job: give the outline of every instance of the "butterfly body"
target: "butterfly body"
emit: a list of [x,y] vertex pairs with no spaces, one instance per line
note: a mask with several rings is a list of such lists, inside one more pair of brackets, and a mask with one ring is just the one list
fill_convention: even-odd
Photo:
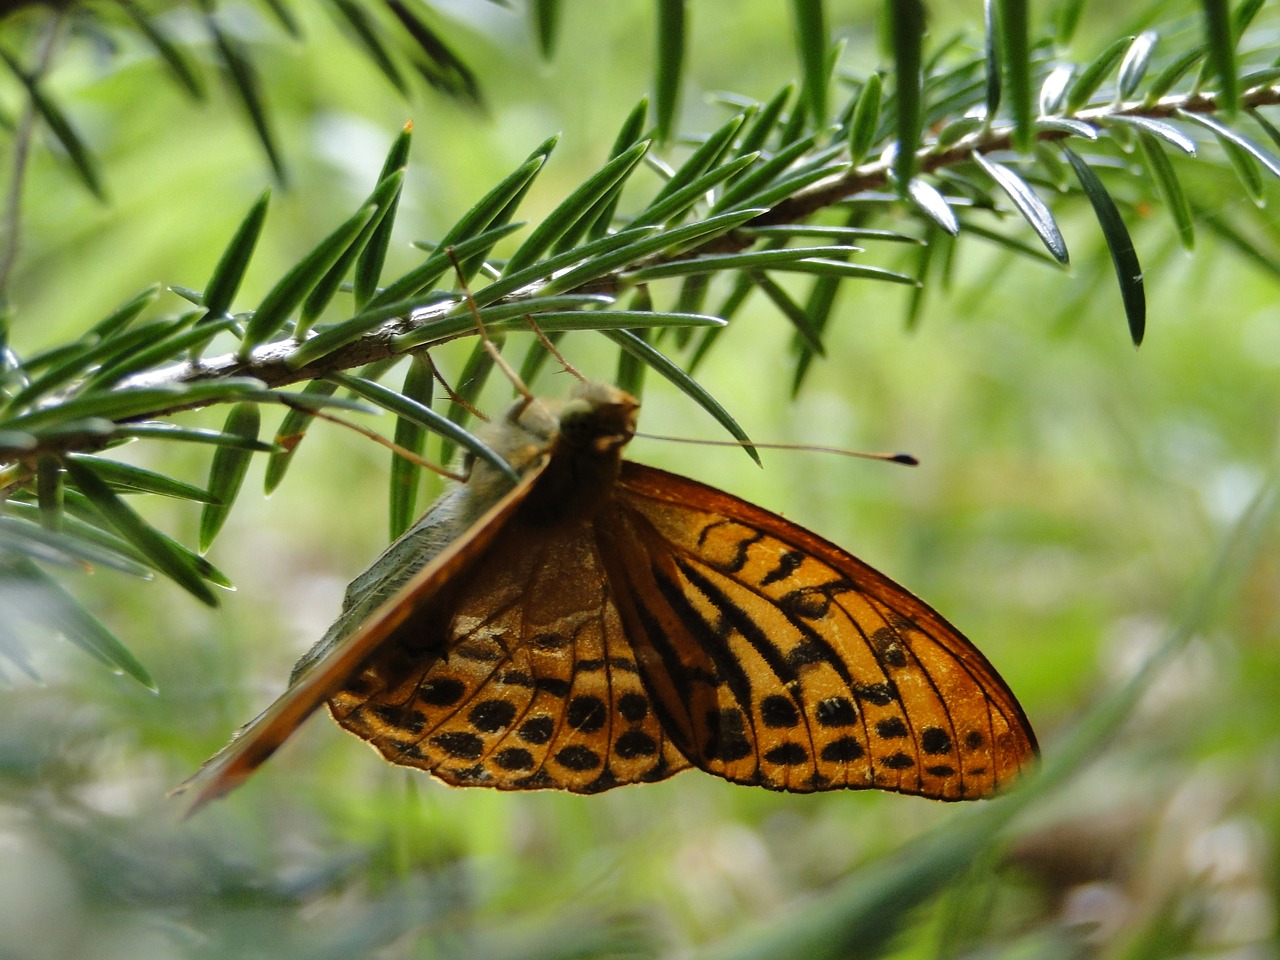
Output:
[[514,488],[500,472],[477,462],[468,483],[445,496],[351,587],[340,620],[296,668],[290,689],[193,779],[197,805],[229,789],[252,771],[323,701],[337,721],[396,763],[419,767],[454,785],[592,793],[628,783],[657,781],[692,765],[737,783],[794,791],[872,787],[947,799],[982,798],[1010,783],[1035,757],[1035,736],[1014,696],[979,651],[925,603],[833,544],[769,512],[693,480],[620,459],[635,430],[636,400],[608,385],[587,383],[559,410],[540,401],[516,403],[488,440],[522,476]]

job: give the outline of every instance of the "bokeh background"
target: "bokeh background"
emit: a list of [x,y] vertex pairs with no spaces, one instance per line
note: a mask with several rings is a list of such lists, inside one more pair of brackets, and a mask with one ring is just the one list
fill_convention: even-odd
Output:
[[[1062,273],[973,240],[960,240],[947,289],[935,284],[910,327],[906,288],[850,281],[843,289],[822,360],[793,400],[789,328],[768,303],[752,300],[698,375],[756,439],[914,452],[923,465],[912,471],[802,451],[766,452],[762,471],[739,451],[635,440],[631,457],[715,483],[817,530],[926,597],[981,646],[1023,701],[1051,767],[1171,634],[1192,625],[1192,636],[1149,682],[1127,722],[1107,727],[1078,764],[1035,797],[938,896],[901,918],[890,952],[906,956],[1268,957],[1276,954],[1276,844],[1280,821],[1280,548],[1270,521],[1258,525],[1244,564],[1213,574],[1232,525],[1272,475],[1280,397],[1280,278],[1206,227],[1186,255],[1158,205],[1129,211],[1150,299],[1148,339],[1138,351],[1129,342],[1106,248],[1084,202],[1058,205],[1074,266]],[[52,636],[29,640],[37,680],[5,664],[0,701],[0,958],[686,956],[752,939],[928,853],[1004,800],[974,808],[872,793],[791,796],[734,786],[699,773],[594,797],[453,790],[388,764],[318,716],[242,790],[187,821],[165,793],[283,688],[291,664],[328,626],[346,584],[385,546],[387,452],[356,434],[326,424],[313,429],[282,488],[264,499],[260,462],[210,557],[238,586],[211,612],[167,582],[141,584],[106,570],[66,580],[148,666],[160,689],[154,695]],[[431,240],[552,132],[562,137],[522,216],[536,219],[604,160],[619,124],[652,81],[652,4],[566,5],[557,56],[541,60],[522,9],[462,0],[433,4],[462,56],[478,66],[487,106],[481,113],[419,89],[407,101],[345,40],[321,5],[294,4],[305,39],[289,39],[257,5],[225,6],[226,22],[254,49],[290,182],[275,193],[259,253],[240,298],[247,305],[364,198],[400,126],[413,119],[415,136],[394,257],[412,264],[411,240]],[[22,353],[61,342],[152,281],[201,287],[242,214],[272,179],[259,145],[225,89],[195,107],[162,77],[154,56],[130,37],[82,34],[50,81],[101,158],[111,203],[93,202],[44,146],[33,157],[12,343]],[[796,73],[786,6],[710,0],[693,5],[682,127],[702,131],[723,114],[717,92],[765,100]],[[882,64],[873,2],[831,4],[847,70],[860,76]],[[650,376],[641,429],[720,439],[720,430],[682,395]],[[1253,205],[1228,178],[1189,171],[1195,204],[1216,218],[1254,217]],[[1125,10],[1088,5],[1071,52],[1085,59],[1127,28]],[[202,484],[208,451],[153,446],[121,454]],[[139,508],[182,542],[195,543],[198,508],[154,498]],[[615,348],[584,334],[565,341],[565,354],[591,377],[612,377]],[[981,27],[969,5],[935,3],[932,39]],[[470,344],[432,354],[445,372],[458,372]],[[881,248],[874,262],[910,269],[915,252]],[[568,378],[549,372],[535,388],[560,394]],[[1167,3],[1166,16],[1192,18],[1197,5]],[[217,427],[223,414],[205,411],[181,419]],[[906,210],[894,227],[919,231]],[[1209,583],[1207,614],[1193,599]],[[195,29],[179,9],[171,27]]]

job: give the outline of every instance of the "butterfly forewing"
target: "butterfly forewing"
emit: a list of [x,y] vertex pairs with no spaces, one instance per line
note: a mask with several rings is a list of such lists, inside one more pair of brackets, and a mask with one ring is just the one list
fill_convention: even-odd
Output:
[[390,761],[426,769],[453,785],[522,789],[555,788],[591,793],[622,784],[660,780],[690,765],[668,740],[652,708],[603,573],[589,523],[583,520],[547,524],[516,517],[472,571],[449,609],[436,620],[444,636],[426,641],[423,626],[409,624],[378,651],[330,703],[337,722],[374,745]]
[[612,519],[600,521],[602,551],[643,676],[678,745],[696,765],[733,781],[799,791],[848,787],[873,787],[949,799],[985,796],[1011,781],[1034,755],[1034,738],[1016,700],[980,653],[924,603],[837,547],[772,514],[700,483],[632,463],[624,463]]

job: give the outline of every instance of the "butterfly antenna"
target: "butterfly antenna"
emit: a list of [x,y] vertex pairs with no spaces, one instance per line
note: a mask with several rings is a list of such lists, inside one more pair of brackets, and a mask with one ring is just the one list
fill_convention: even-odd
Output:
[[464,409],[472,416],[484,422],[488,422],[489,417],[477,409],[468,401],[454,390],[441,373],[428,352],[424,352],[422,355],[430,367],[433,379],[441,385],[451,401]]
[[[765,449],[825,453],[892,463],[908,466],[918,466],[920,461],[914,455],[906,453],[871,452],[852,450],[838,447],[810,444],[774,443],[750,441],[749,445],[756,448]],[[738,447],[748,446],[748,441],[728,440],[709,440],[661,435],[637,432],[636,437],[670,442],[692,444],[703,446]]]
[[544,332],[531,315],[526,314],[523,318],[546,351],[560,363],[564,370],[584,384],[588,379],[568,361]]
[[445,251],[455,270],[459,284],[485,348],[494,362],[503,372],[520,395],[524,398],[525,406],[534,401],[533,395],[491,340],[463,273],[461,266],[456,256],[454,248],[450,246]]
[[315,417],[347,428],[385,447],[404,459],[448,479],[464,483],[467,479],[421,457],[412,451],[390,440],[378,433],[359,424],[309,406],[295,405],[285,400],[284,405],[299,410]]

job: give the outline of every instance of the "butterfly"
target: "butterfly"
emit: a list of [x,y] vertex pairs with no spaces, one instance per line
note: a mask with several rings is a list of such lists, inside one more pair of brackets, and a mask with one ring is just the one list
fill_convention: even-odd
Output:
[[234,788],[255,770],[324,702],[335,720],[394,763],[424,769],[448,784],[515,790],[552,788],[591,794],[626,784],[659,781],[693,766],[736,783],[789,791],[874,788],[947,800],[984,798],[1013,782],[1037,755],[1035,735],[1015,696],[980,651],[923,601],[832,543],[772,513],[697,481],[621,458],[636,429],[637,400],[611,385],[584,381],[567,402],[518,399],[486,438],[521,477],[516,484],[482,460],[349,587],[342,614],[321,641],[297,663],[288,690],[185,784],[196,807]]

